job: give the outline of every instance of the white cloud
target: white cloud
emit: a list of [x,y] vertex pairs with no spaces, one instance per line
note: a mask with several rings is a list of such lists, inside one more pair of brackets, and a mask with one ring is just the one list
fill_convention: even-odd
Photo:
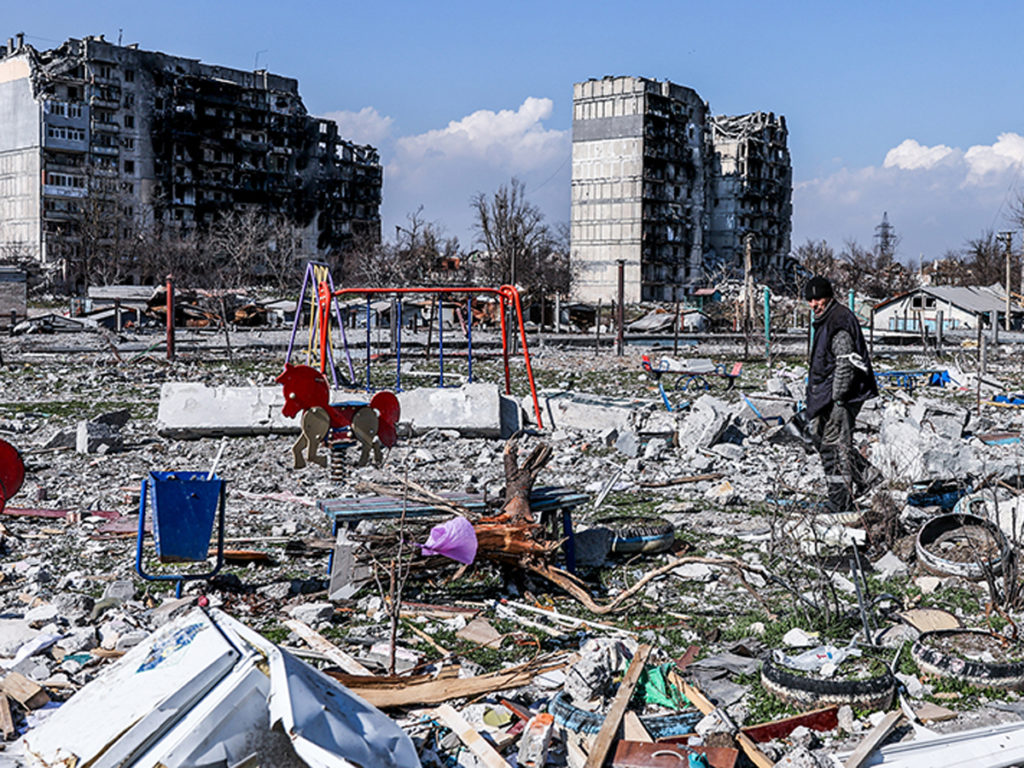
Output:
[[894,167],[904,170],[926,170],[934,167],[943,161],[949,159],[959,153],[950,147],[943,145],[939,145],[932,147],[925,146],[912,139],[907,139],[899,145],[888,152],[883,163],[883,167],[888,168]]
[[545,128],[544,122],[552,115],[553,101],[546,98],[527,97],[518,108],[497,111],[479,110],[449,123],[443,128],[397,138],[390,152],[385,152],[384,195],[382,209],[385,237],[391,233],[395,224],[405,225],[407,215],[424,205],[423,218],[443,224],[449,233],[457,235],[465,246],[470,246],[473,218],[469,202],[478,192],[489,194],[515,176],[524,182],[527,198],[542,209],[551,224],[568,219],[568,208],[571,146],[569,132]]
[[551,99],[528,97],[517,110],[479,110],[459,120],[450,122],[445,128],[428,131],[418,135],[403,137],[397,140],[394,170],[400,171],[411,164],[466,158],[483,161],[488,165],[496,165],[517,170],[525,170],[542,166],[565,149],[567,132],[545,129],[542,123],[552,115],[553,103]]
[[1024,164],[1024,137],[1014,133],[1002,133],[993,146],[974,146],[968,149],[964,156],[969,169],[965,184],[974,184],[999,183],[999,178],[1007,171],[1018,168]]
[[1009,225],[1008,210],[1015,201],[1024,178],[1024,137],[1015,133],[1003,133],[990,145],[974,145],[965,150],[940,144],[929,147],[909,138],[887,152],[881,165],[839,170],[827,176],[800,182],[794,187],[794,246],[811,239],[826,239],[837,247],[850,238],[868,246],[885,211],[902,240],[898,253],[905,259],[936,258],[949,249],[957,249],[986,229],[1000,229]]
[[371,144],[377,146],[389,139],[394,121],[392,117],[380,115],[374,107],[367,106],[357,112],[340,110],[328,113],[322,117],[335,121],[339,127],[339,136],[359,144]]

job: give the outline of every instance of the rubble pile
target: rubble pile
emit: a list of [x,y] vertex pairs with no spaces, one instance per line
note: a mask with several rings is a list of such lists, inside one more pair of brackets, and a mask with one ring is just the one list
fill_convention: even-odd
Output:
[[[34,765],[55,731],[72,732],[99,688],[166,662],[192,671],[146,693],[145,717],[125,706],[111,726],[125,755],[158,755],[168,767],[206,758],[230,765],[355,765],[371,743],[379,765],[667,766],[665,752],[691,765],[859,765],[872,754],[877,764],[907,765],[941,742],[948,757],[989,746],[1021,761],[1024,650],[1016,635],[1024,605],[1020,568],[1023,412],[986,402],[1024,382],[1024,370],[1007,363],[982,383],[956,369],[945,387],[888,388],[859,415],[856,442],[876,474],[854,517],[823,514],[824,478],[818,456],[797,422],[805,373],[800,358],[745,362],[737,382],[708,378],[667,403],[632,351],[622,358],[547,348],[534,355],[544,429],[538,429],[531,397],[501,403],[483,383],[459,389],[459,407],[407,426],[381,466],[357,467],[358,446],[331,448],[329,466],[292,467],[295,431],[239,422],[217,433],[218,407],[200,402],[211,436],[160,435],[157,416],[170,392],[271,386],[282,365],[279,351],[237,343],[232,362],[195,350],[171,363],[139,351],[42,354],[21,338],[2,342],[0,436],[21,450],[26,482],[0,515],[0,729],[6,746],[0,763]],[[143,580],[136,569],[142,480],[169,470],[225,480],[225,526],[220,568],[214,535],[206,562],[162,563],[147,532],[138,555],[148,572],[171,580]],[[302,729],[308,713],[279,706],[293,683],[311,700],[354,694],[366,705],[363,727],[340,711]],[[489,413],[515,409],[516,438],[470,423],[476,401]],[[232,721],[211,698],[228,680],[244,705]],[[499,366],[486,360],[473,367],[477,381],[500,380]],[[920,360],[878,359],[879,370],[913,368]],[[248,744],[241,735],[258,722],[266,742]],[[264,748],[280,758],[244,762]],[[178,584],[175,572],[200,576]]]

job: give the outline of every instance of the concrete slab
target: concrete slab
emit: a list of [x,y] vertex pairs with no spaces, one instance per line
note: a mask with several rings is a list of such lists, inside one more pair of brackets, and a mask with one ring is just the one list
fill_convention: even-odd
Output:
[[499,438],[509,430],[503,430],[503,411],[513,423],[508,427],[514,431],[518,423],[515,404],[503,404],[498,385],[485,383],[471,383],[459,387],[437,388],[420,388],[401,392],[398,396],[401,407],[401,424],[406,425],[413,434],[421,434],[432,429],[453,429],[466,436]]
[[[169,382],[162,385],[157,421],[158,435],[184,439],[228,435],[298,434],[299,418],[286,418],[281,412],[284,402],[281,387],[212,387],[190,382]],[[522,426],[522,415],[518,401],[500,395],[497,384],[474,383],[458,387],[413,389],[398,394],[402,413],[401,422],[417,434],[436,428],[457,430],[465,436],[507,437]],[[331,396],[332,403],[368,399],[364,393],[336,389]]]
[[678,433],[678,443],[683,450],[693,453],[701,449],[706,449],[718,442],[733,421],[733,405],[706,393],[695,401],[687,413]]
[[[538,394],[546,429],[572,429],[584,431],[604,432],[613,429],[621,434],[631,430],[639,414],[648,409],[663,407],[657,401],[609,397],[597,395],[555,391],[546,391]],[[533,421],[532,399],[528,396],[521,402],[528,417]]]
[[281,412],[284,401],[281,387],[208,387],[200,383],[184,382],[167,382],[162,385],[157,420],[157,431],[160,436],[176,438],[194,438],[227,435],[257,435],[279,433],[299,433],[298,418],[286,418]]

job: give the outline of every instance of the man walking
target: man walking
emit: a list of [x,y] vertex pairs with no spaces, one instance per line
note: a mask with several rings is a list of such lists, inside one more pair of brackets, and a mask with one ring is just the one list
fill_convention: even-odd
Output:
[[805,289],[805,296],[813,313],[814,338],[811,353],[806,396],[806,420],[816,419],[813,429],[826,478],[828,500],[825,508],[830,512],[848,512],[854,508],[853,500],[863,486],[862,470],[867,463],[853,447],[853,430],[856,417],[865,401],[879,394],[867,347],[859,324],[853,313],[834,299],[833,287],[826,278],[815,276],[810,279]]

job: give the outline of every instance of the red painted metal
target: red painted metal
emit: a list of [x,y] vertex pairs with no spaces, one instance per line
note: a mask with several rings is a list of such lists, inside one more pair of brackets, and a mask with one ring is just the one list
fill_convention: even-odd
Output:
[[330,285],[327,281],[320,281],[318,285],[318,306],[319,338],[321,354],[320,355],[320,372],[326,372],[327,360],[327,348],[329,341],[328,331],[330,322],[331,290]]
[[166,282],[166,357],[170,360],[175,358],[175,315],[174,284],[173,277],[168,274]]
[[831,706],[779,720],[742,728],[741,731],[757,742],[765,742],[788,736],[798,727],[803,726],[809,729],[819,731],[830,731],[838,726],[838,707]]
[[[505,316],[506,301],[510,302],[516,313],[524,356],[525,365],[538,427],[543,430],[543,425],[526,336],[519,293],[515,286],[504,285],[499,288],[485,288],[464,286],[450,287],[359,288],[345,288],[337,289],[332,293],[336,297],[351,294],[373,295],[382,294],[410,294],[415,293],[438,294],[488,294],[497,296],[501,304],[501,327],[506,386],[506,394],[511,394],[509,363],[509,355]],[[327,356],[326,342],[321,338],[321,361]]]
[[[323,408],[329,417],[331,427],[337,429],[350,427],[355,413],[367,403],[355,402],[336,406],[329,404],[330,390],[325,374],[310,366],[285,363],[285,369],[275,380],[283,386],[285,401],[282,412],[286,417],[293,418],[304,410],[316,407]],[[378,435],[382,444],[391,448],[397,441],[396,425],[400,417],[400,408],[397,398],[391,392],[379,392],[368,405],[377,411],[379,420]]]
[[7,501],[19,491],[23,483],[25,475],[25,467],[19,452],[10,444],[0,439],[0,512],[4,509]]
[[400,407],[399,402],[395,394],[389,391],[379,391],[372,397],[369,404],[379,414],[378,436],[384,445],[390,447],[397,443],[397,437],[396,426],[400,417]]

